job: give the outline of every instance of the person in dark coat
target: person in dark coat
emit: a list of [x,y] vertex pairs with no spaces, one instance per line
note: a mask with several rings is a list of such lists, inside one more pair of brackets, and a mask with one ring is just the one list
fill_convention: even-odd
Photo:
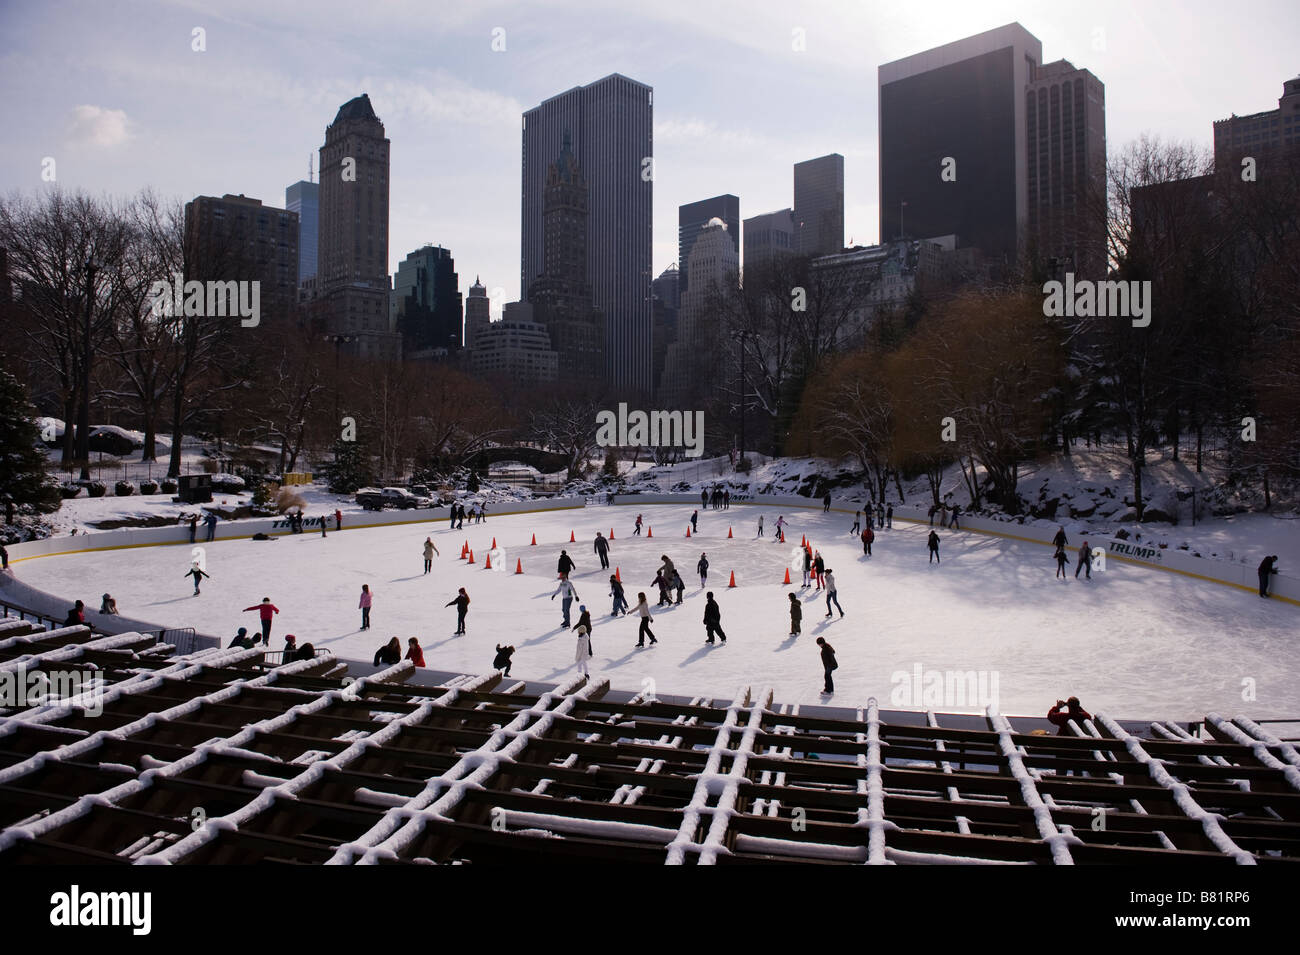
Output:
[[1058,735],[1068,735],[1068,723],[1073,720],[1082,728],[1084,721],[1093,719],[1092,715],[1082,708],[1078,697],[1072,696],[1066,701],[1058,700],[1048,713],[1046,718],[1052,723],[1058,726]]
[[389,642],[379,648],[373,658],[373,666],[398,664],[402,659],[402,650],[398,637],[394,636]]
[[1062,549],[1069,545],[1063,527],[1059,527],[1052,541],[1053,545],[1058,549]]
[[932,530],[928,536],[928,545],[930,562],[941,562],[939,556],[939,547],[940,539],[936,532]]
[[672,586],[676,591],[677,598],[675,603],[678,605],[682,604],[685,586],[684,582],[679,572],[674,569],[672,577]]
[[198,516],[196,514],[190,516],[189,521],[189,542],[192,544],[196,542],[196,534],[198,522]]
[[790,636],[795,637],[801,633],[802,605],[797,594],[791,593],[788,595],[790,603],[789,611],[791,624]]
[[1265,558],[1258,567],[1259,589],[1259,596],[1265,598],[1269,596],[1270,576],[1277,573],[1276,564],[1278,560],[1278,555],[1272,555]]
[[511,658],[516,649],[511,645],[496,645],[496,646],[496,654],[493,661],[493,668],[499,670],[503,670],[503,674],[508,677],[510,673],[512,662]]
[[604,538],[602,533],[598,531],[594,543],[594,550],[600,561],[602,569],[608,569],[609,565],[608,555],[609,547],[608,539]]
[[727,638],[720,625],[720,608],[714,599],[713,592],[709,591],[706,596],[706,605],[704,611],[703,622],[706,628],[706,643],[713,644],[715,632],[724,644]]
[[959,504],[953,504],[950,526],[953,529],[959,529],[959,520],[961,509]]
[[824,495],[823,500],[823,507],[824,513],[829,512],[832,498],[829,492]]
[[298,649],[296,642],[296,635],[292,634],[286,634],[285,638],[286,644],[282,656],[283,662],[289,662],[294,659]]
[[228,648],[242,647],[246,649],[251,646],[251,642],[248,638],[246,628],[240,627],[232,641],[228,644]]
[[609,579],[611,589],[609,594],[613,599],[611,616],[616,617],[621,613],[626,616],[628,605],[622,584],[615,575],[611,575]]
[[585,626],[585,631],[588,635],[588,641],[589,655],[594,655],[594,651],[591,647],[590,640],[590,636],[593,626],[591,616],[585,605],[579,605],[579,617],[577,623],[574,628],[575,631]]
[[465,620],[470,599],[464,587],[458,588],[458,595],[449,602],[445,606],[449,607],[453,605],[457,606],[458,616],[456,635],[461,635],[465,634]]
[[891,502],[886,509],[886,529],[892,529],[893,507]]
[[1091,550],[1086,539],[1079,549],[1075,576],[1077,580],[1080,570],[1086,570],[1086,579],[1091,580]]
[[699,560],[697,563],[697,571],[701,580],[701,586],[704,587],[707,585],[707,575],[709,564],[706,554],[702,552]]
[[652,581],[652,585],[657,586],[659,591],[659,601],[657,606],[663,606],[667,604],[671,604],[671,598],[669,592],[669,583],[661,569]]
[[824,672],[824,688],[823,693],[830,694],[834,692],[833,671],[838,668],[834,648],[822,638],[820,637],[815,641],[820,648],[820,654]]
[[309,660],[314,658],[315,651],[313,643],[307,642],[297,649],[293,656],[293,660]]
[[575,565],[571,558],[567,555],[567,551],[563,549],[557,563],[557,571],[561,578],[567,578],[568,574],[572,571]]
[[701,506],[707,509],[709,502],[709,496],[707,490],[701,490]]
[[692,530],[694,533],[698,533],[698,508],[692,512],[690,520],[692,526]]
[[210,542],[214,541],[216,527],[218,522],[216,514],[209,511],[205,518],[206,532],[206,541]]
[[729,509],[730,499],[730,494],[729,489],[725,489],[723,493],[723,509]]
[[1057,565],[1057,569],[1056,576],[1068,582],[1068,575],[1067,570],[1068,560],[1068,556],[1063,546],[1058,546],[1054,555]]

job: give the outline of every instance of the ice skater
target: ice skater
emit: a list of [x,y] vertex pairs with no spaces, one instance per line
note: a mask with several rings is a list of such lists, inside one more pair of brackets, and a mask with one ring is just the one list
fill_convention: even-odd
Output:
[[200,595],[200,584],[202,579],[206,577],[210,579],[210,575],[206,574],[200,567],[198,563],[194,563],[184,576],[188,577],[193,576],[194,595]]
[[791,592],[788,596],[790,604],[789,611],[791,624],[790,633],[790,637],[797,637],[801,632],[802,608],[802,604],[797,594]]
[[787,524],[787,523],[783,515],[779,515],[775,525],[776,529],[776,535],[773,542],[784,543],[785,539],[783,529]]
[[929,559],[928,563],[933,563],[940,562],[939,550],[940,538],[934,530],[931,530],[927,539],[929,554]]
[[676,590],[676,605],[681,605],[683,600],[685,585],[680,573],[674,568],[672,575],[672,579],[671,584],[672,588]]
[[594,553],[598,556],[602,569],[608,569],[609,565],[608,555],[609,547],[608,540],[598,531],[596,535],[593,547]]
[[258,611],[260,619],[263,639],[269,649],[270,634],[273,616],[281,611],[271,602],[269,597],[264,597],[261,603],[244,609],[242,612]]
[[1262,561],[1257,570],[1259,582],[1259,595],[1262,599],[1269,597],[1269,589],[1271,581],[1271,576],[1278,573],[1276,565],[1278,560],[1278,555],[1268,556]]
[[561,554],[557,562],[557,572],[561,579],[566,579],[575,567],[573,560],[567,555],[567,551],[562,549]]
[[432,542],[431,537],[426,537],[423,547],[424,574],[429,574],[431,570],[433,556],[440,554],[434,543]]
[[1053,545],[1059,549],[1063,549],[1069,545],[1063,527],[1059,527],[1052,541]]
[[872,546],[875,536],[874,531],[869,524],[863,530],[861,534],[864,555],[869,557],[872,556]]
[[1091,550],[1086,539],[1082,544],[1078,552],[1078,559],[1076,565],[1075,579],[1077,579],[1081,570],[1086,571],[1086,579],[1091,580]]
[[1056,576],[1068,583],[1068,574],[1067,570],[1068,560],[1068,556],[1066,551],[1063,546],[1058,546],[1055,551],[1054,556],[1057,566]]
[[373,596],[367,584],[363,584],[359,600],[358,608],[361,610],[362,617],[361,630],[366,630],[370,629],[370,614]]
[[574,629],[578,627],[585,627],[589,635],[593,632],[594,626],[590,613],[585,605],[579,605],[579,617]]
[[652,581],[652,586],[656,586],[659,591],[659,601],[657,606],[671,605],[671,599],[669,593],[669,583],[663,571],[659,570]]
[[464,587],[460,587],[456,597],[444,606],[449,607],[455,605],[457,608],[457,629],[454,635],[463,635],[466,633],[465,624],[465,620],[470,599]]
[[635,609],[640,617],[640,623],[638,633],[638,642],[637,647],[644,647],[647,635],[651,645],[655,645],[657,641],[649,625],[653,620],[645,593],[639,591],[638,598],[638,604]]
[[698,509],[693,511],[690,520],[693,533],[698,533]]
[[959,529],[959,520],[961,509],[959,504],[953,504],[951,519],[949,525],[951,529]]
[[810,583],[810,577],[813,564],[810,549],[804,548],[802,558],[802,587],[807,588]]
[[589,660],[592,654],[590,646],[589,629],[580,623],[575,630],[577,639],[575,649],[575,663],[584,677],[589,677]]
[[831,605],[833,601],[840,614],[841,619],[845,614],[838,600],[836,583],[834,579],[832,570],[827,569],[824,576],[827,610],[826,617],[832,617]]
[[492,664],[494,669],[503,671],[503,675],[509,677],[512,664],[512,658],[515,648],[511,645],[501,645],[499,644],[495,646],[496,654]]
[[726,636],[720,625],[720,608],[714,598],[713,592],[709,591],[706,596],[706,605],[704,611],[703,622],[706,628],[706,643],[713,644],[715,634],[721,639],[722,643],[726,643]]
[[884,529],[885,525],[885,507],[882,501],[876,505],[876,510],[878,521],[878,529]]
[[838,668],[834,648],[822,638],[818,636],[816,643],[820,648],[820,654],[824,672],[824,687],[823,694],[830,694],[834,693],[833,671]]
[[335,524],[336,526],[336,531],[341,531],[341,510],[336,509],[334,513]]
[[816,589],[820,590],[824,588],[825,562],[819,550],[815,552],[813,563],[813,571],[816,584]]
[[707,558],[706,553],[702,552],[699,560],[697,563],[697,571],[700,577],[702,589],[707,586],[707,575],[709,566],[709,562]]
[[570,612],[573,601],[578,598],[576,590],[571,582],[566,577],[562,577],[558,586],[551,596],[552,601],[558,595],[562,596],[562,611],[563,615],[562,628],[567,630],[571,628]]
[[860,534],[862,513],[861,509],[855,511],[855,518],[850,534],[856,536]]
[[641,530],[643,523],[642,515],[638,514],[635,521],[634,536],[640,536]]
[[832,498],[830,493],[828,491],[823,497],[823,512],[826,513],[830,512]]
[[610,583],[610,595],[613,599],[611,617],[616,617],[621,613],[626,616],[628,605],[621,581],[616,576],[611,575],[609,579]]
[[756,539],[762,538],[764,531],[764,517],[761,513],[758,518]]

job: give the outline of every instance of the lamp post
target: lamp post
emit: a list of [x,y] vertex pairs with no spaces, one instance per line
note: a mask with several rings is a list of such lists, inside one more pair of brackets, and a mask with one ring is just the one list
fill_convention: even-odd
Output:
[[89,258],[85,263],[86,283],[86,307],[84,316],[81,369],[81,391],[77,422],[76,457],[81,463],[80,479],[89,481],[89,450],[88,437],[91,348],[91,334],[94,288],[94,276],[100,266]]

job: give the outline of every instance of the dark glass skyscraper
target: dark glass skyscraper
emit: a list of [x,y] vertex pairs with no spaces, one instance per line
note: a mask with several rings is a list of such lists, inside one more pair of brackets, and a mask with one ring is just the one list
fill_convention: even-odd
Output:
[[301,283],[317,275],[317,260],[319,217],[319,184],[306,181],[299,181],[286,188],[286,210],[297,213],[299,217],[299,228],[298,251],[299,261],[297,282]]
[[679,206],[679,245],[678,268],[680,291],[685,292],[689,285],[687,265],[691,249],[707,223],[716,217],[726,223],[728,235],[739,258],[740,252],[740,200],[736,195],[727,194]]
[[425,246],[410,253],[400,264],[393,280],[391,327],[402,335],[404,354],[441,349],[454,352],[465,344],[462,329],[463,308],[454,261],[450,251],[439,246]]
[[841,253],[844,246],[844,162],[841,154],[829,155],[797,163],[793,166],[793,215],[795,251],[803,255],[815,256]]
[[593,303],[605,318],[605,373],[608,381],[621,390],[649,393],[651,387],[652,351],[651,275],[652,261],[653,115],[651,87],[616,73],[586,86],[577,87],[548,99],[522,116],[521,290],[525,293],[545,271],[544,195],[549,167],[562,152],[566,130],[571,136],[571,149],[588,185],[587,282],[591,285]]

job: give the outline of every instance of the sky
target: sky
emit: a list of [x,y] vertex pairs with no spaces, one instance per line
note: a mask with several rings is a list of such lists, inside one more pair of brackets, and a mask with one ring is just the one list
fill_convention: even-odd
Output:
[[[419,245],[440,244],[453,253],[463,293],[479,275],[497,308],[519,298],[521,113],[555,94],[618,72],[654,87],[654,270],[656,275],[677,259],[677,206],[726,192],[740,196],[742,218],[792,205],[792,164],[836,151],[845,157],[845,240],[862,246],[878,240],[877,66],[1017,20],[1042,41],[1044,61],[1064,58],[1095,73],[1106,86],[1108,148],[1112,153],[1144,133],[1210,147],[1213,120],[1275,108],[1284,79],[1300,74],[1300,2],[1275,0],[1246,4],[1128,0],[922,3],[767,0],[471,0],[228,0],[219,3],[188,0],[0,0],[0,191],[30,194],[52,187],[42,180],[43,160],[53,158],[59,187],[127,197],[146,187],[186,202],[197,195],[244,194],[282,208],[286,186],[307,176],[339,105],[366,91],[392,143],[389,271]],[[193,49],[201,27],[205,50]]]

